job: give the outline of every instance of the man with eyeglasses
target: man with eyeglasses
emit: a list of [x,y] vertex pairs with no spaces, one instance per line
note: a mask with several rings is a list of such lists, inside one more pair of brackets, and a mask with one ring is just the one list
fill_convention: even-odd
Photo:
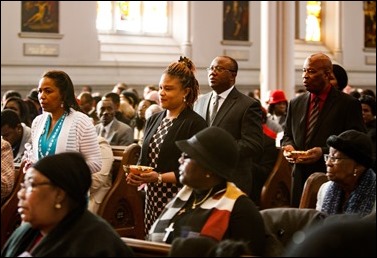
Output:
[[[291,207],[298,207],[305,182],[310,175],[315,172],[326,172],[326,166],[322,155],[329,153],[329,149],[326,144],[327,138],[331,135],[338,135],[343,132],[350,129],[355,129],[359,131],[365,132],[361,112],[361,105],[358,100],[349,95],[341,92],[331,85],[333,65],[331,59],[326,55],[322,53],[316,53],[307,57],[303,65],[302,76],[303,84],[307,91],[291,100],[288,105],[287,114],[282,142],[282,146],[287,161],[293,164],[291,194]],[[292,151],[305,151],[305,155],[297,158],[293,155]],[[311,119],[315,112],[316,120]]]
[[253,163],[258,161],[263,151],[263,136],[261,115],[261,106],[258,100],[249,97],[237,90],[235,86],[238,69],[237,61],[228,56],[217,56],[211,63],[210,67],[207,68],[208,74],[208,83],[213,90],[198,99],[194,106],[194,110],[206,120],[209,126],[217,126],[222,128],[229,132],[236,140],[240,154],[239,162],[232,181],[242,190],[249,195],[252,187],[252,169]]

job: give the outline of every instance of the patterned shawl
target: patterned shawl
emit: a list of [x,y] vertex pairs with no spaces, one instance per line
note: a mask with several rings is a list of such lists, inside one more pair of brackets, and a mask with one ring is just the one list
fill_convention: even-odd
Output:
[[[245,194],[231,182],[227,182],[226,188],[216,193],[202,204],[200,208],[207,211],[212,210],[209,217],[201,230],[200,235],[211,237],[220,241],[223,237],[227,229],[231,213],[237,198]],[[166,229],[172,226],[171,221],[177,213],[184,206],[191,196],[193,189],[187,186],[184,186],[172,201],[168,203],[158,219],[154,223],[149,233],[149,240],[156,242],[166,242]]]
[[332,181],[325,195],[323,205],[321,211],[328,213],[330,215],[339,213],[339,212],[347,214],[359,214],[360,216],[364,216],[372,212],[376,199],[376,175],[372,169],[368,169],[360,178],[360,182],[351,194],[344,206],[344,212],[341,207],[342,203],[341,199],[344,198],[344,193],[340,186]]

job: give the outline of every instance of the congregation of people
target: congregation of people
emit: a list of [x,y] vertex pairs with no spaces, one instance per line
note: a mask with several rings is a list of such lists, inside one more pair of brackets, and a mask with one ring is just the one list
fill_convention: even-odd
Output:
[[[305,59],[302,70],[302,86],[294,98],[288,100],[286,92],[280,89],[270,91],[267,100],[262,100],[258,92],[243,93],[237,89],[238,62],[230,56],[216,56],[209,64],[207,71],[208,85],[199,85],[193,60],[183,56],[165,67],[156,85],[145,85],[142,93],[123,82],[116,83],[104,95],[94,91],[94,87],[86,85],[79,90],[65,71],[51,70],[43,73],[36,85],[24,99],[17,91],[8,91],[2,96],[1,113],[1,198],[3,207],[15,187],[16,169],[22,167],[23,179],[17,195],[19,215],[22,221],[2,247],[1,255],[5,257],[24,256],[80,256],[129,257],[137,255],[120,237],[110,223],[97,214],[104,199],[112,187],[113,180],[112,169],[115,159],[112,148],[139,144],[141,151],[136,165],[151,167],[147,173],[135,174],[125,168],[124,173],[127,185],[138,190],[143,201],[144,241],[171,244],[169,256],[268,256],[276,244],[271,244],[272,231],[260,209],[261,193],[281,153],[292,169],[289,208],[298,211],[306,180],[315,172],[322,172],[328,179],[318,189],[316,206],[311,212],[321,218],[319,223],[301,230],[305,237],[299,241],[293,237],[277,256],[338,256],[334,251],[342,249],[344,256],[362,255],[375,257],[375,239],[376,185],[376,92],[367,89],[351,91],[346,70],[323,53],[315,53]],[[328,241],[316,241],[323,233],[338,238],[337,246],[329,246]],[[207,94],[199,94],[203,87],[210,87]],[[350,240],[355,227],[355,246]]]

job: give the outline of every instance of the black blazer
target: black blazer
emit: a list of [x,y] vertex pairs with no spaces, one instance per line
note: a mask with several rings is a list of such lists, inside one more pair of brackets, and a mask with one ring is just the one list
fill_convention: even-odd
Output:
[[[176,145],[175,142],[179,140],[183,140],[188,139],[203,129],[207,127],[207,124],[205,120],[191,109],[187,108],[180,113],[180,114],[173,122],[172,126],[169,130],[163,142],[160,146],[160,152],[155,171],[160,172],[167,172],[174,171],[178,185],[179,183],[179,171],[178,169],[180,165],[178,160],[182,153]],[[162,111],[150,117],[147,121],[144,135],[144,139],[141,150],[141,154],[138,163],[140,165],[150,165],[149,150],[149,145],[152,138],[162,121],[166,116],[166,111]]]
[[[317,122],[313,130],[311,139],[308,145],[308,149],[321,146],[323,153],[328,153],[329,149],[326,144],[327,138],[331,135],[338,135],[346,130],[353,129],[364,132],[366,131],[362,117],[361,104],[357,99],[332,87],[319,114]],[[305,150],[306,123],[311,93],[307,92],[293,99],[289,102],[284,134],[282,141],[282,146],[291,145],[297,150]],[[298,206],[304,184],[309,175],[314,172],[326,171],[326,165],[322,158],[313,164],[295,164],[293,168],[293,186],[292,199],[294,206]]]
[[[222,128],[229,132],[236,140],[240,154],[240,158],[233,181],[237,186],[247,194],[250,193],[252,185],[252,177],[251,170],[253,161],[258,161],[263,153],[263,136],[261,114],[261,104],[256,100],[251,98],[240,92],[234,87],[226,98],[218,111],[214,120],[212,126],[217,126]],[[194,110],[205,119],[207,114],[212,94],[211,92],[204,95],[198,99],[194,106]]]

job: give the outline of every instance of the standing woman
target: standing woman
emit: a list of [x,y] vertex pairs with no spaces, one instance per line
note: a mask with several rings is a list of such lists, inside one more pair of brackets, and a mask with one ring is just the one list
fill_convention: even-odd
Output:
[[43,109],[43,113],[35,118],[32,124],[31,130],[32,138],[33,159],[38,160],[46,156],[69,151],[75,151],[83,154],[92,173],[100,171],[102,165],[100,150],[94,125],[90,118],[85,114],[80,111],[74,92],[74,86],[69,76],[63,71],[52,70],[45,73],[39,81],[38,90],[38,98]]
[[179,61],[171,63],[165,70],[162,75],[159,84],[159,98],[161,107],[166,110],[155,114],[147,120],[142,148],[140,158],[138,164],[154,167],[154,171],[140,175],[128,174],[127,181],[129,184],[139,186],[146,183],[145,212],[145,232],[147,233],[153,223],[157,218],[166,204],[173,198],[182,186],[179,182],[179,159],[181,152],[175,144],[175,141],[187,139],[208,126],[206,121],[192,109],[193,105],[197,98],[199,93],[199,85],[194,75],[195,67],[192,61],[185,57],[181,57]]

